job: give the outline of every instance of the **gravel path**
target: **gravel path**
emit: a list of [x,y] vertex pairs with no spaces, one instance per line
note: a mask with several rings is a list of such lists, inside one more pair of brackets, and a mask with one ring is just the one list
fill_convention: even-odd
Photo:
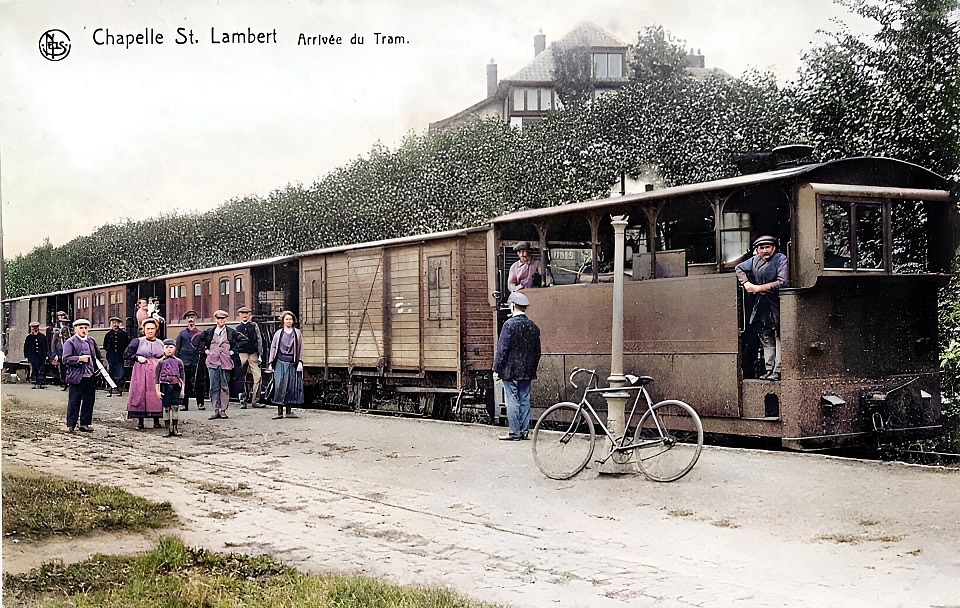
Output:
[[573,480],[558,482],[543,477],[532,462],[529,442],[499,442],[492,427],[305,409],[299,419],[271,420],[274,410],[231,408],[229,420],[208,421],[208,412],[184,412],[183,438],[169,440],[159,431],[137,432],[125,417],[125,400],[98,395],[93,434],[67,434],[61,420],[66,398],[60,390],[32,391],[25,385],[3,385],[3,462],[120,487],[154,500],[170,500],[181,519],[180,528],[124,539],[114,537],[3,544],[4,572],[18,572],[51,558],[78,559],[96,551],[145,549],[162,533],[177,533],[189,544],[211,549],[271,554],[300,570],[362,573],[399,583],[449,586],[479,599],[521,606],[731,606],[960,607],[960,471],[815,456],[707,447],[693,472],[678,482],[660,485],[637,476],[607,477],[589,469]]

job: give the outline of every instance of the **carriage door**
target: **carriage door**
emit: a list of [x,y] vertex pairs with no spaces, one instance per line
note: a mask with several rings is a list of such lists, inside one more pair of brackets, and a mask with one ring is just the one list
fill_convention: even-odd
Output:
[[350,367],[369,368],[377,368],[382,366],[384,358],[383,341],[383,249],[374,249],[348,254],[349,324],[349,363]]

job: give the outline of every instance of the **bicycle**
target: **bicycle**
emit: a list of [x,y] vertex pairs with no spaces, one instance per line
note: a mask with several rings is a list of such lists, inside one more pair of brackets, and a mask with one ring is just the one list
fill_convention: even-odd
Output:
[[[548,477],[554,479],[569,479],[584,469],[593,455],[597,438],[594,419],[611,442],[607,455],[596,461],[601,465],[610,459],[619,464],[626,464],[635,454],[641,472],[649,479],[660,482],[670,482],[680,479],[690,471],[698,460],[703,444],[703,429],[699,416],[691,406],[679,400],[665,400],[654,404],[645,386],[654,380],[648,376],[626,376],[631,386],[617,389],[599,388],[596,371],[576,367],[569,376],[570,383],[575,389],[579,388],[573,379],[580,373],[591,374],[579,403],[561,402],[553,405],[540,416],[533,430],[532,445],[534,459],[539,469]],[[589,395],[608,391],[636,392],[623,436],[617,438],[607,429],[588,399]],[[645,398],[646,408],[636,425],[632,425],[642,394]]]

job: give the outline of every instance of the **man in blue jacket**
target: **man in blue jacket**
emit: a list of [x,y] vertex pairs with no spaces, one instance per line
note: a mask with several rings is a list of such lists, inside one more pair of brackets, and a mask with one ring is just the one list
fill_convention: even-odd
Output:
[[503,326],[499,338],[493,367],[493,371],[503,380],[509,428],[509,434],[499,436],[499,440],[509,440],[514,441],[528,439],[529,424],[531,416],[530,400],[532,379],[536,378],[536,372],[541,354],[540,333],[535,323],[526,316],[525,312],[530,303],[528,298],[517,290],[508,297],[512,315]]

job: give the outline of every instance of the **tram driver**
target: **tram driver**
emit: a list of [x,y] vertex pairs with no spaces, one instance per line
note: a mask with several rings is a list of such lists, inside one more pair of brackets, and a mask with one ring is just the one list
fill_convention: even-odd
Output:
[[516,244],[513,249],[517,254],[519,259],[510,267],[508,278],[508,288],[510,292],[514,292],[533,287],[544,287],[552,284],[552,276],[542,260],[532,260],[531,247],[529,242],[524,241]]
[[762,347],[765,373],[761,376],[761,380],[777,381],[781,380],[781,355],[779,290],[789,281],[787,256],[777,251],[778,242],[775,237],[765,235],[756,239],[753,244],[754,255],[749,259],[737,265],[735,271],[738,281],[745,291],[744,307],[747,317],[743,343],[744,371],[752,376],[757,355],[757,340]]

